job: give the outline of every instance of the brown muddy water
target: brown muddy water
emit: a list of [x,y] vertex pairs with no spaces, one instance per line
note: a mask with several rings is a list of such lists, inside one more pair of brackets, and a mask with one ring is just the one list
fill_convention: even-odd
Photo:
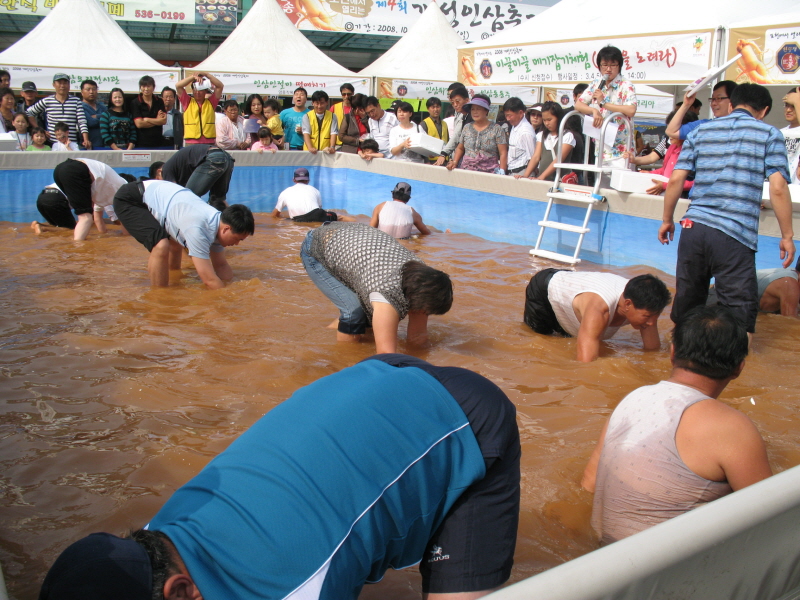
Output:
[[[174,491],[262,415],[300,387],[370,356],[375,346],[339,344],[327,326],[338,313],[305,275],[298,255],[307,227],[257,214],[256,235],[227,252],[237,280],[224,290],[206,291],[186,259],[182,277],[169,289],[150,290],[146,270],[147,251],[113,227],[110,234],[75,245],[66,231],[35,236],[25,224],[0,223],[0,532],[0,559],[12,598],[35,600],[43,574],[63,547],[89,533],[101,530],[117,533],[144,525]],[[628,392],[666,377],[670,370],[667,352],[669,318],[659,319],[663,351],[643,354],[638,334],[628,327],[606,346],[599,361],[586,365],[575,362],[575,341],[537,335],[522,324],[524,290],[530,276],[545,265],[530,258],[526,247],[490,242],[463,234],[438,234],[406,243],[428,263],[452,274],[456,300],[449,314],[431,318],[431,346],[411,353],[433,363],[470,368],[497,383],[517,406],[522,442],[522,516],[512,581],[517,581],[597,548],[589,523],[591,497],[578,483],[604,419]],[[764,435],[775,472],[800,464],[797,416],[800,412],[800,371],[797,367],[800,321],[760,314],[753,351],[741,378],[728,387],[721,399],[750,415]],[[420,575],[412,569],[388,574],[382,583],[364,588],[362,599],[404,600],[420,598]],[[609,270],[629,277],[648,271],[646,267],[604,268],[584,263],[577,268]],[[659,273],[673,289],[675,278]]]

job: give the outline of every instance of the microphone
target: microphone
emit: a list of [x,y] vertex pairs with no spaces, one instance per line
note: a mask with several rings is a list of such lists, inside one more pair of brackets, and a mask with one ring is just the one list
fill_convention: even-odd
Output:
[[599,90],[602,91],[606,85],[607,83],[607,77],[604,76],[601,81],[598,87]]

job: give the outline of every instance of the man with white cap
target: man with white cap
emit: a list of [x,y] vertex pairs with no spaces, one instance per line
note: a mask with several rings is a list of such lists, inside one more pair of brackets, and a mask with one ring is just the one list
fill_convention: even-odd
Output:
[[[216,140],[215,111],[221,97],[224,84],[210,73],[202,72],[197,72],[188,76],[176,84],[179,99],[184,115],[184,143],[189,144],[214,144]],[[184,88],[191,85],[193,89],[193,95],[189,96]]]
[[307,168],[297,168],[294,172],[294,185],[282,191],[272,215],[276,219],[282,217],[282,210],[287,209],[290,219],[299,222],[355,221],[353,217],[341,216],[331,211],[327,211],[322,208],[321,194],[318,189],[309,184],[310,177]]

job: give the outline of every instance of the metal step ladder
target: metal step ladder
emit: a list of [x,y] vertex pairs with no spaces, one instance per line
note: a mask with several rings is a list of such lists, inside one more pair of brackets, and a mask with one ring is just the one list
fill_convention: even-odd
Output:
[[[548,201],[543,220],[538,222],[540,229],[535,247],[529,251],[531,255],[566,263],[573,266],[581,262],[579,255],[586,233],[590,233],[589,222],[593,209],[597,204],[607,201],[600,193],[600,187],[602,175],[611,171],[610,167],[603,167],[603,152],[599,150],[595,166],[588,164],[589,145],[587,136],[585,140],[584,164],[556,163],[555,184],[547,193]],[[578,234],[578,239],[573,256],[542,249],[541,246],[546,229],[554,229]],[[550,220],[550,214],[554,203],[561,204],[566,202],[585,206],[586,212],[581,226],[567,224]],[[561,182],[562,168],[568,171],[595,172],[595,182],[591,192],[568,187]],[[601,129],[601,139],[605,139],[606,130],[610,121],[618,117],[627,123],[628,139],[627,146],[631,148],[633,141],[633,124],[626,116],[613,112],[606,117]],[[560,152],[566,122],[573,114],[583,116],[577,111],[571,111],[562,117],[556,147]]]

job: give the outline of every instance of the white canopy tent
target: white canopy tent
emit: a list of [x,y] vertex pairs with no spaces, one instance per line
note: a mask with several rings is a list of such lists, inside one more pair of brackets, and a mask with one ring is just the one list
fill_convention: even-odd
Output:
[[352,83],[358,92],[369,93],[369,79],[356,74],[340,65],[317,48],[294,26],[275,0],[263,0],[255,3],[246,16],[216,51],[192,70],[212,73],[224,83],[226,93],[243,93],[257,91],[270,95],[291,95],[296,87],[305,87],[310,94],[320,88],[332,96],[339,96],[339,86],[346,82]]
[[96,0],[61,0],[55,8],[28,34],[0,54],[0,67],[9,71],[16,86],[25,81],[33,81],[40,90],[53,90],[52,79],[54,74],[62,72],[70,76],[72,87],[77,88],[82,80],[91,79],[97,82],[100,91],[107,92],[117,86],[128,92],[139,92],[139,78],[150,74],[156,81],[156,89],[175,84],[179,71],[160,64],[138,47]]
[[390,49],[375,61],[360,71],[360,75],[375,77],[432,81],[441,81],[454,82],[457,76],[457,49],[463,42],[439,7],[435,2],[431,2],[423,14],[404,36],[397,41]]

